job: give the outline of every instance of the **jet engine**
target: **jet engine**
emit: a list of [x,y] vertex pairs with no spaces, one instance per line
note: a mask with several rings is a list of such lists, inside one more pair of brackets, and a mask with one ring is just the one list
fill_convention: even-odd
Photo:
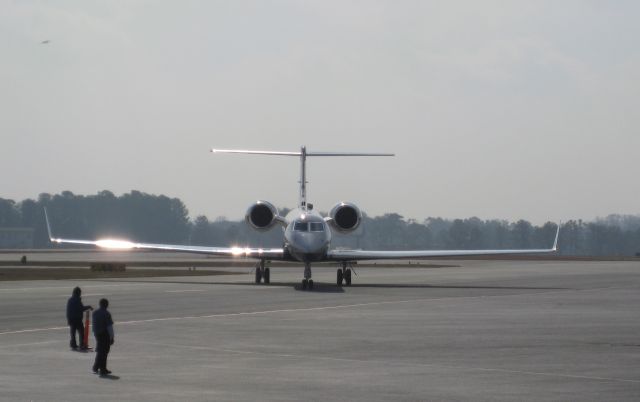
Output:
[[248,225],[257,230],[264,231],[269,229],[278,221],[279,215],[276,207],[270,203],[266,201],[259,200],[250,206],[246,212],[245,219]]
[[347,202],[340,202],[332,208],[329,214],[330,219],[328,221],[332,228],[342,233],[347,233],[356,230],[360,224],[362,219],[362,214],[359,208],[355,204]]

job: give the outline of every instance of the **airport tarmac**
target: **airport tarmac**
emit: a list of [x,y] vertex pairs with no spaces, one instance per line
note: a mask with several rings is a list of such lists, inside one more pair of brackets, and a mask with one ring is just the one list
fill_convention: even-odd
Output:
[[[579,262],[445,261],[460,267],[438,268],[359,268],[352,287],[336,288],[334,267],[314,269],[315,291],[300,291],[301,268],[273,268],[271,285],[254,285],[248,269],[238,269],[238,275],[110,280],[77,280],[0,282],[0,400],[15,401],[213,401],[304,400],[383,401],[636,401],[640,399],[640,262]],[[75,285],[83,288],[83,302],[95,305],[101,296],[110,299],[117,337],[108,362],[114,376],[102,378],[90,372],[94,354],[69,351],[64,305]]]

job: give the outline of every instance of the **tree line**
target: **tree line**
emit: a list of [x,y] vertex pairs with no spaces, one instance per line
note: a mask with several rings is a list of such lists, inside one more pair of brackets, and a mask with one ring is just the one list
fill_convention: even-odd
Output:
[[[144,242],[217,246],[248,245],[263,247],[280,247],[282,243],[282,231],[277,227],[265,232],[255,232],[242,221],[235,221],[219,218],[212,220],[203,215],[190,220],[187,208],[180,199],[134,191],[118,196],[109,191],[102,191],[94,195],[76,195],[69,191],[53,195],[42,193],[36,200],[28,199],[18,202],[0,198],[0,228],[23,227],[34,229],[34,247],[39,248],[50,248],[44,214],[46,206],[56,236],[71,238],[121,237]],[[553,241],[556,225],[550,222],[537,226],[525,220],[510,222],[503,220],[482,220],[476,217],[461,219],[428,218],[421,222],[404,218],[395,212],[373,217],[364,215],[360,229],[349,235],[335,234],[332,245],[336,247],[389,250],[428,249],[463,249],[548,248]],[[572,220],[562,224],[559,241],[560,254],[582,256],[632,256],[640,252],[640,216],[628,215],[612,215],[590,222]]]

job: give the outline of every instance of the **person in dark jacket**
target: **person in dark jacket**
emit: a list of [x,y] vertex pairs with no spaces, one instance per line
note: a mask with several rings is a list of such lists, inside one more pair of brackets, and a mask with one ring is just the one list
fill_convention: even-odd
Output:
[[75,336],[77,331],[81,350],[88,347],[84,343],[84,328],[82,320],[84,311],[93,309],[90,305],[84,306],[81,299],[81,290],[79,287],[75,287],[72,292],[72,296],[68,299],[66,311],[67,322],[70,327],[70,347],[75,350],[78,348]]
[[92,371],[101,375],[107,375],[111,373],[107,368],[107,356],[110,350],[110,346],[114,344],[114,340],[113,321],[110,313],[107,309],[109,304],[108,300],[103,298],[99,302],[99,308],[93,312],[92,317],[93,330],[96,341],[96,356]]

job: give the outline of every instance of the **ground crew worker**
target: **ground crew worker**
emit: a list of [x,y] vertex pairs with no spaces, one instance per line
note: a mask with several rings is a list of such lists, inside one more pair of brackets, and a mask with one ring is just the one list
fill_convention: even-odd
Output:
[[113,321],[110,313],[107,309],[109,304],[108,300],[103,298],[99,302],[99,308],[93,312],[92,317],[93,330],[96,341],[96,356],[92,371],[97,374],[98,373],[103,376],[112,373],[107,368],[107,356],[110,350],[110,346],[114,344],[114,340]]
[[84,306],[81,299],[81,290],[79,287],[75,287],[72,292],[72,296],[68,299],[66,313],[67,320],[70,327],[70,348],[77,351],[78,345],[75,336],[76,332],[78,333],[80,346],[82,350],[87,349],[87,345],[84,342],[84,326],[82,321],[83,317],[83,312],[87,310],[92,310],[91,305]]

